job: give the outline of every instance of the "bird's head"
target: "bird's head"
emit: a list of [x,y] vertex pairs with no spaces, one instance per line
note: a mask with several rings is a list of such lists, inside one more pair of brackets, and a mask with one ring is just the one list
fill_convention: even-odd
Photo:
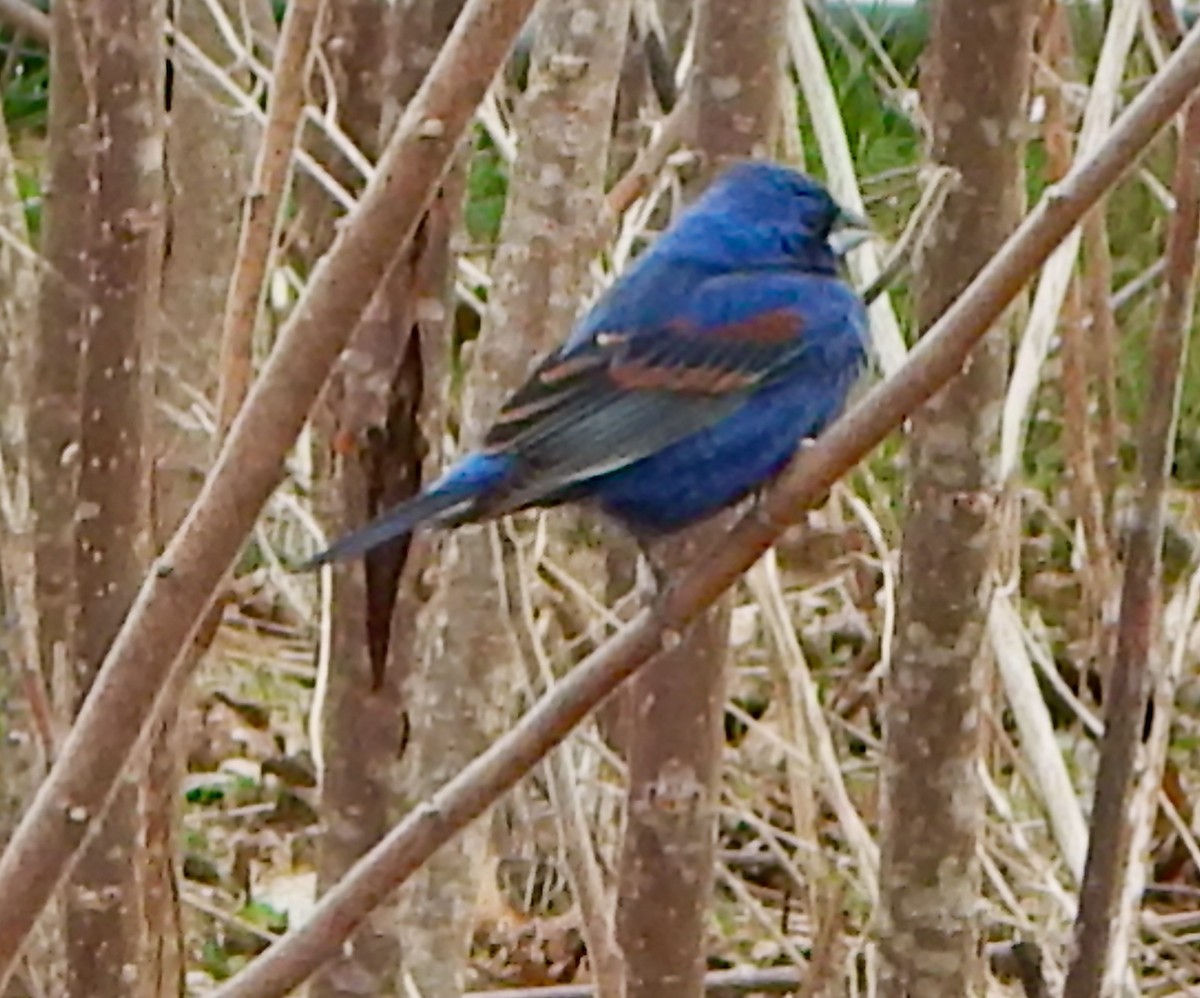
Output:
[[833,270],[836,258],[844,255],[864,240],[869,232],[868,222],[839,205],[823,185],[807,175],[781,165],[760,161],[745,161],[732,166],[719,176],[687,213],[687,219],[704,220],[722,230],[727,249],[744,265],[785,266],[790,262],[805,268]]

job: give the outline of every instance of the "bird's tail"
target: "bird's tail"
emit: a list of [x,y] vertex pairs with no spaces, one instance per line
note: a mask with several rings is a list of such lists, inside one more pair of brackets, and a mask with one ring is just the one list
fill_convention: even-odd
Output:
[[446,524],[468,518],[479,499],[504,478],[508,470],[508,462],[491,455],[474,455],[461,462],[427,490],[385,511],[364,527],[347,535],[300,566],[299,571],[310,570],[332,562],[346,560],[360,556],[372,549],[408,534],[424,523]]
[[455,507],[470,503],[472,498],[439,490],[421,494],[386,511],[364,527],[343,537],[299,567],[298,571],[308,571],[330,563],[356,558],[381,545],[410,533],[423,523],[442,519],[451,514]]

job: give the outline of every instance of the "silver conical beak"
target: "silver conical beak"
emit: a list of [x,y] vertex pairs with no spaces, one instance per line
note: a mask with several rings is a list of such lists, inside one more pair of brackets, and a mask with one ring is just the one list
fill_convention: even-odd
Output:
[[839,216],[829,237],[829,243],[837,257],[843,257],[874,236],[869,220],[856,212],[841,207]]

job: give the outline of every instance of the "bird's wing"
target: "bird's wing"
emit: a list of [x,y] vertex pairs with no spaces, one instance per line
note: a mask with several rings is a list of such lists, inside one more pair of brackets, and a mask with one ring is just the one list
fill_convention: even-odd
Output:
[[[496,513],[555,500],[572,486],[631,464],[715,423],[741,406],[747,397],[772,379],[785,375],[830,330],[811,326],[813,315],[823,327],[849,318],[844,309],[804,309],[805,293],[813,290],[813,282],[787,283],[780,294],[733,297],[724,307],[711,302],[702,311],[653,331],[600,331],[587,341],[550,356],[507,402],[485,441],[485,448],[515,457],[518,470],[509,487],[495,497]],[[735,296],[740,292],[736,282],[727,291]]]

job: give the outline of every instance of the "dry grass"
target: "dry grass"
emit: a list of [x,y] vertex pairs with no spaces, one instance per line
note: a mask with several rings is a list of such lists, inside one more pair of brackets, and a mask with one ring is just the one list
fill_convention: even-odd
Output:
[[[746,578],[736,597],[718,885],[709,920],[712,967],[795,965],[845,981],[849,994],[870,993],[875,965],[871,910],[878,892],[877,793],[880,757],[879,681],[889,659],[903,501],[903,458],[888,446]],[[1010,399],[1006,465],[1020,494],[1013,525],[1015,553],[998,584],[989,632],[997,666],[988,704],[983,914],[993,944],[1027,939],[1041,945],[1052,992],[1062,979],[1082,864],[1099,723],[1084,650],[1097,624],[1079,613],[1086,566],[1061,473],[1061,460],[1030,453],[1055,444],[1054,336],[1064,285],[1079,266],[1073,250],[1063,250],[1042,279]],[[323,542],[308,505],[310,469],[303,440],[288,483],[276,494],[235,582],[235,594],[202,672],[186,735],[190,767],[184,822],[192,982],[197,993],[262,946],[280,926],[273,914],[302,919],[312,897],[317,800],[308,778],[321,770],[312,707],[328,662],[326,593],[319,579],[294,577],[284,567]],[[481,893],[475,952],[475,987],[569,981],[582,972],[578,908],[570,894],[567,863],[583,864],[592,889],[611,890],[622,817],[622,765],[593,723],[572,735],[544,776],[527,780],[494,816],[494,875]],[[1145,996],[1185,995],[1200,989],[1200,857],[1190,805],[1200,774],[1195,757],[1200,595],[1200,520],[1192,492],[1179,487],[1171,497],[1178,550],[1165,599],[1161,683],[1143,781],[1152,821],[1143,909],[1131,952],[1131,971]],[[531,694],[620,625],[626,607],[608,606],[596,584],[605,578],[598,540],[588,533],[564,550],[546,548],[535,517],[520,517],[507,533],[517,560],[514,618],[526,641]],[[645,194],[624,212],[606,259],[595,268],[598,289],[624,264],[678,188],[688,157],[677,153]],[[1101,136],[1127,70],[1122,36],[1110,41],[1100,80],[1087,96],[1085,136]],[[844,190],[857,189],[846,123],[811,114],[829,172]],[[894,237],[921,194],[913,173],[860,178],[862,188],[881,192]],[[486,294],[490,253],[476,246],[458,264],[463,308],[478,311]],[[886,101],[896,101],[906,79],[869,34],[862,55]],[[504,92],[480,111],[480,125],[505,160],[514,148]],[[902,301],[876,326],[887,371],[904,355]],[[809,107],[837,108],[831,80],[802,73]],[[329,114],[309,108],[309,119],[368,172]],[[1115,297],[1120,304],[1155,277],[1158,260],[1144,259]],[[353,198],[303,154],[297,161],[346,206]],[[793,58],[812,58],[800,5],[793,18]],[[258,116],[258,103],[219,68],[205,63]],[[200,398],[182,418],[212,427],[212,412]],[[260,80],[269,71],[246,50],[247,64]],[[272,300],[284,312],[292,297],[283,290]],[[276,289],[302,278],[282,271]],[[864,262],[859,273],[869,280],[878,262]]]

